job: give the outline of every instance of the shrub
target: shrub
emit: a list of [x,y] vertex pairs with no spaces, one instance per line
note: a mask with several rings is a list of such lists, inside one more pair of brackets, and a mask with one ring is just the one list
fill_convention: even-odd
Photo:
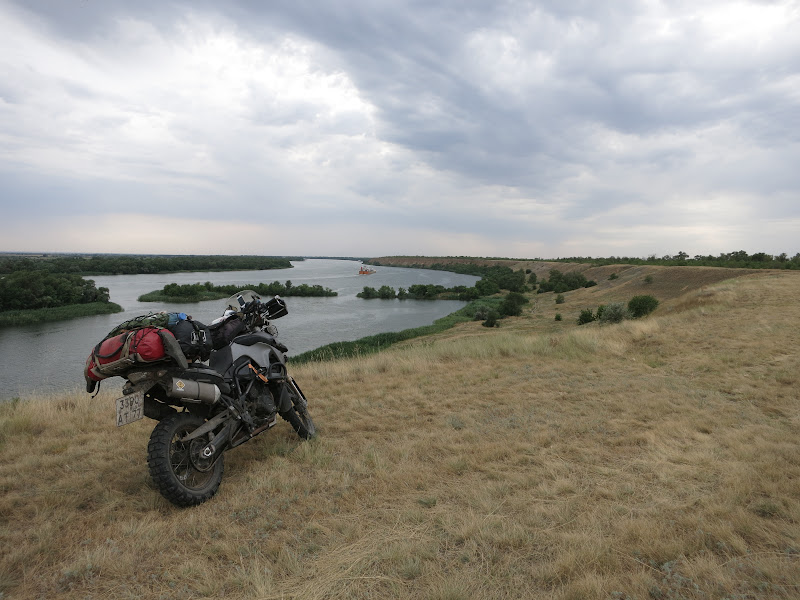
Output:
[[562,304],[565,302],[565,298],[563,294],[558,294],[555,299],[555,303],[558,304]]
[[608,279],[610,280],[614,280],[618,278],[618,275],[616,273],[612,273],[609,277]]
[[628,310],[633,318],[640,318],[652,312],[657,308],[659,301],[651,295],[640,295],[632,298],[628,303]]
[[652,284],[653,282],[653,276],[651,275],[647,275],[644,279],[644,283],[647,284]]
[[583,309],[580,314],[577,321],[578,325],[581,325],[589,323],[595,320],[595,316],[593,314],[591,309]]
[[520,316],[522,313],[522,305],[517,303],[511,302],[506,299],[501,305],[499,311],[501,316]]
[[595,320],[601,320],[603,314],[606,309],[606,305],[599,305],[595,314]]
[[504,299],[499,308],[500,315],[507,316],[519,316],[522,312],[522,306],[530,301],[518,292],[510,292]]
[[481,305],[476,308],[474,315],[473,320],[486,320],[488,317],[491,310],[489,306]]
[[495,311],[491,310],[488,315],[486,319],[482,324],[482,326],[487,327],[497,327],[498,325],[497,321],[498,321],[500,315]]
[[555,321],[562,321],[562,315],[560,313],[556,313],[555,317]]
[[598,307],[598,320],[603,323],[618,323],[624,320],[628,315],[628,311],[624,304],[625,303],[611,303],[604,306],[602,311],[602,313]]

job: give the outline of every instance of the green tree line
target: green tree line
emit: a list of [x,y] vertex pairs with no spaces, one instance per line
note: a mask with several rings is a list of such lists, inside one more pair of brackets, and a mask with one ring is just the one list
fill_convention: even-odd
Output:
[[569,257],[553,259],[548,259],[554,262],[587,263],[599,266],[613,264],[655,265],[668,266],[705,266],[754,269],[759,268],[784,269],[800,269],[800,252],[791,257],[784,253],[775,256],[764,252],[749,254],[743,250],[727,253],[721,253],[717,256],[709,255],[700,255],[690,256],[685,252],[681,251],[674,255],[666,255],[659,257],[655,255],[651,255],[646,258],[619,257],[615,256],[604,258],[582,257]]
[[356,297],[367,299],[403,299],[432,300],[439,299],[445,294],[457,294],[469,289],[464,286],[460,286],[457,288],[446,288],[441,285],[430,284],[426,285],[420,284],[415,284],[406,289],[401,287],[397,290],[387,285],[382,286],[378,289],[366,286],[364,287],[362,292],[358,293]]
[[406,299],[421,300],[454,299],[465,301],[471,301],[485,296],[489,296],[500,292],[499,285],[481,279],[474,287],[458,286],[447,288],[441,285],[431,284],[418,284],[412,285],[407,289],[401,287],[396,291],[392,287],[385,285],[377,289],[366,286],[358,293],[357,297],[367,299]]
[[104,303],[109,302],[109,289],[104,287],[97,288],[93,280],[86,280],[76,274],[52,273],[44,271],[16,271],[6,275],[0,275],[0,311],[41,309],[99,302]]
[[215,285],[210,282],[190,284],[182,284],[172,283],[165,285],[162,289],[147,293],[139,297],[139,301],[193,302],[226,298],[244,289],[253,290],[262,297],[283,296],[323,297],[338,296],[337,292],[317,284],[311,285],[306,284],[294,285],[288,280],[283,284],[279,282],[239,285]]
[[298,258],[251,256],[174,256],[100,255],[84,256],[47,256],[34,258],[26,257],[0,257],[0,275],[21,271],[40,271],[52,273],[70,273],[86,275],[138,274],[149,274],[196,271],[266,270],[292,268],[290,260],[303,260]]

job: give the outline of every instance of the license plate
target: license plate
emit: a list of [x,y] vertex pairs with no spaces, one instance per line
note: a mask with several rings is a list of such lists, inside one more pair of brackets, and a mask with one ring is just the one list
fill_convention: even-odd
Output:
[[116,400],[116,417],[117,427],[126,425],[141,419],[144,417],[144,392],[137,392],[130,395],[124,396]]

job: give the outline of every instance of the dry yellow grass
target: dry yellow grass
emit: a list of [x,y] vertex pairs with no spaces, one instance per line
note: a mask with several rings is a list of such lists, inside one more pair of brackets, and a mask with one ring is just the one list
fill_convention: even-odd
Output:
[[800,357],[800,274],[764,272],[698,288],[696,280],[680,293],[664,293],[659,309],[647,319],[608,326],[573,324],[579,310],[631,294],[639,279],[569,293],[565,304],[555,306],[552,294],[539,295],[523,316],[491,331],[474,322],[367,358],[297,367],[294,372],[309,399],[320,437],[302,444],[285,424],[227,455],[226,474],[218,496],[196,509],[174,509],[149,486],[144,452],[152,421],[114,428],[111,384],[96,400],[76,393],[0,407],[0,590],[6,598],[247,598],[284,599],[419,598],[453,600],[478,598],[731,599],[800,598]]

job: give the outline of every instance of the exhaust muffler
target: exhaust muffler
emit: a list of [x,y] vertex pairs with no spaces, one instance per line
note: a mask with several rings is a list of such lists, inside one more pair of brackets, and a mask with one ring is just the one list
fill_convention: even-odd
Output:
[[190,380],[176,377],[172,377],[167,391],[168,397],[176,398],[191,402],[199,402],[205,404],[212,405],[219,401],[221,395],[221,391],[215,384]]

